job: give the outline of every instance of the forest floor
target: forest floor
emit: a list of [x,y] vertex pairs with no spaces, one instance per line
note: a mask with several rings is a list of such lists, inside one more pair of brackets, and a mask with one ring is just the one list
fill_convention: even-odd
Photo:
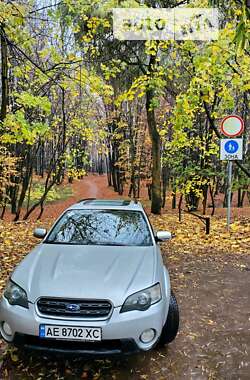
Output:
[[[171,242],[162,244],[163,258],[169,269],[173,288],[179,303],[181,320],[180,331],[175,341],[165,348],[158,348],[146,354],[140,354],[132,357],[113,360],[58,359],[27,354],[8,347],[4,342],[0,340],[0,379],[26,380],[37,379],[140,380],[250,380],[250,299],[249,295],[250,283],[250,207],[233,210],[234,218],[230,235],[225,228],[225,209],[216,210],[216,216],[212,218],[210,235],[205,235],[203,225],[196,218],[185,214],[183,222],[179,223],[176,210],[170,210],[160,216],[149,216],[156,229],[167,229],[175,233],[176,237]],[[4,288],[7,278],[15,266],[37,242],[32,236],[32,230],[36,224],[49,227],[54,219],[67,207],[79,199],[86,197],[111,198],[118,197],[108,186],[105,177],[92,175],[74,183],[74,195],[66,200],[50,203],[46,208],[41,222],[35,223],[35,214],[32,221],[16,223],[0,221],[0,264],[1,268],[0,291]]]

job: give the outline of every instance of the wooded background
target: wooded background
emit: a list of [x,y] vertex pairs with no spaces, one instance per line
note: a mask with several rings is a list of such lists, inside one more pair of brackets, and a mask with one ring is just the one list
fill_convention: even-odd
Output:
[[[171,8],[179,6],[198,7],[218,6],[220,11],[220,32],[218,41],[120,41],[113,38],[112,7],[140,7],[141,1],[36,0],[0,1],[1,75],[0,96],[0,217],[4,217],[6,210],[10,207],[14,220],[18,220],[25,203],[25,212],[21,215],[26,220],[38,206],[41,217],[48,194],[56,185],[82,177],[90,171],[107,174],[109,183],[120,195],[126,190],[129,196],[139,198],[142,184],[147,186],[153,213],[159,214],[164,206],[167,193],[172,195],[172,207],[176,207],[177,193],[180,208],[183,200],[189,210],[196,210],[200,202],[204,215],[209,202],[213,210],[215,196],[220,193],[225,195],[227,187],[226,163],[219,159],[220,120],[224,117],[233,113],[242,117],[245,123],[244,142],[244,159],[234,164],[233,191],[237,191],[237,204],[240,208],[250,196],[249,102],[250,80],[250,51],[249,46],[250,0],[206,1],[144,1],[142,6]],[[30,195],[39,182],[41,187],[38,199],[33,202]]]

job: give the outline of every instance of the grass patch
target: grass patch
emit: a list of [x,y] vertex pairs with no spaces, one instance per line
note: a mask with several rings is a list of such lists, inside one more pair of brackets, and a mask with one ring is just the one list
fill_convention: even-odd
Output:
[[[49,203],[57,201],[62,201],[67,199],[73,195],[72,186],[70,185],[62,185],[58,186],[56,185],[52,187],[52,188],[49,192],[46,198],[46,203]],[[30,205],[36,202],[40,199],[44,192],[44,185],[38,182],[33,184],[30,194]],[[27,194],[24,202],[24,206],[27,206],[28,200],[28,194]]]

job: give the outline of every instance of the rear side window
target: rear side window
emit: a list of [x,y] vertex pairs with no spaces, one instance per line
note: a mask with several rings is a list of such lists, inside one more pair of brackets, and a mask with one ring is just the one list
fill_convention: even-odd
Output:
[[142,212],[121,210],[98,210],[92,209],[90,210],[70,210],[66,212],[54,227],[50,233],[45,243],[66,244],[91,245],[140,246],[152,246],[152,239],[148,225]]

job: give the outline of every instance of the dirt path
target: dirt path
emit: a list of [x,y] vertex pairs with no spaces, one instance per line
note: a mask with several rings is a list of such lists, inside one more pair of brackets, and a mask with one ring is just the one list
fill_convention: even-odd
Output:
[[[108,187],[107,179],[106,175],[98,176],[100,175],[90,175],[81,180],[74,180],[72,187],[73,193],[74,195],[66,200],[61,201],[57,202],[53,202],[46,205],[42,218],[42,220],[49,218],[57,218],[66,208],[82,199],[87,198],[104,198],[109,199],[119,197],[113,190],[112,188]],[[39,210],[32,215],[33,220],[38,216]]]

